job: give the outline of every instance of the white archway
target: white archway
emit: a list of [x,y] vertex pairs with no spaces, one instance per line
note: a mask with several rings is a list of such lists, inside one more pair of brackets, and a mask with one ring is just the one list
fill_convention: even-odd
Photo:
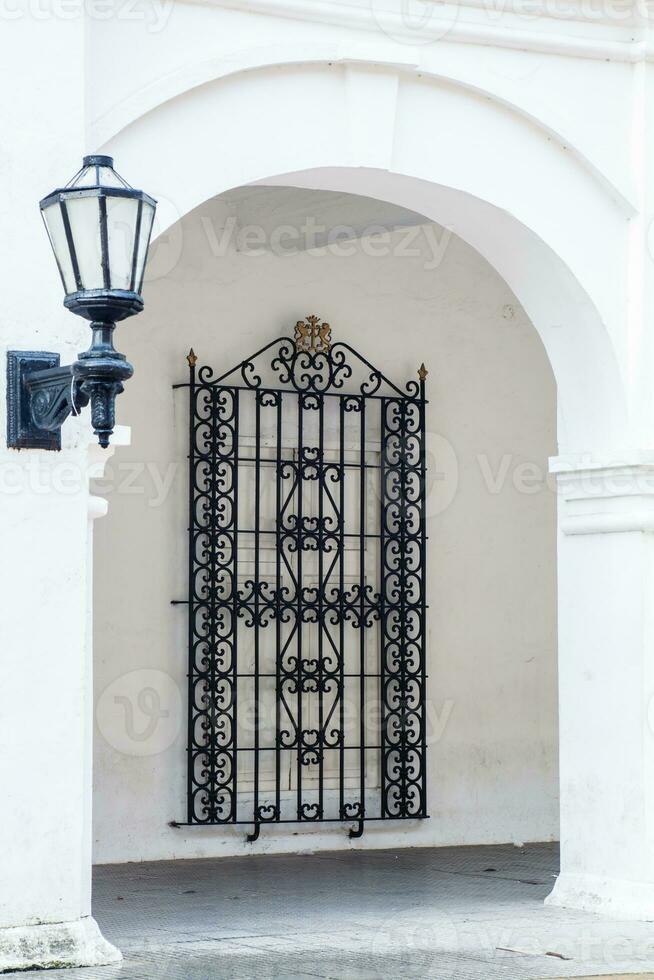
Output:
[[[579,151],[564,144],[543,121],[516,110],[492,93],[406,72],[406,68],[363,58],[353,62],[279,65],[200,82],[162,102],[135,119],[105,143],[123,169],[161,198],[159,235],[200,204],[230,188],[259,182],[359,193],[407,207],[451,229],[485,256],[514,291],[543,340],[556,378],[559,408],[558,450],[567,458],[556,466],[583,478],[580,484],[563,477],[559,527],[559,619],[563,869],[553,900],[559,903],[645,917],[654,907],[654,854],[647,844],[649,803],[642,774],[651,750],[642,735],[647,720],[639,695],[633,722],[608,736],[602,726],[613,697],[633,708],[643,670],[648,621],[640,597],[646,536],[640,533],[653,527],[649,493],[638,488],[639,468],[650,461],[628,449],[640,444],[627,391],[636,371],[627,338],[628,206],[623,195]],[[626,801],[638,800],[632,835],[626,839],[618,829]],[[622,569],[621,588],[615,589],[612,568]],[[617,466],[627,483],[617,488],[613,476]],[[619,632],[624,621],[633,625],[626,639]],[[628,890],[631,879],[641,882],[637,895]],[[622,662],[614,655],[620,638]],[[583,482],[591,470],[593,484]]]

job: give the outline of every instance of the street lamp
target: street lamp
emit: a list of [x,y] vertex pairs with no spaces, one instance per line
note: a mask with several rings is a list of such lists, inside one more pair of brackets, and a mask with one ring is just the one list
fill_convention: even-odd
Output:
[[131,364],[112,346],[115,323],[143,310],[141,291],[156,203],[148,194],[132,188],[116,173],[110,156],[96,155],[84,157],[82,168],[64,188],[55,190],[39,203],[66,295],[63,305],[91,322],[92,338],[90,347],[72,365],[60,366],[59,355],[48,352],[8,351],[7,421],[7,443],[12,448],[60,449],[60,428],[68,415],[91,403],[92,425],[102,447],[107,447],[115,424],[115,398],[123,389],[123,383],[134,373]]

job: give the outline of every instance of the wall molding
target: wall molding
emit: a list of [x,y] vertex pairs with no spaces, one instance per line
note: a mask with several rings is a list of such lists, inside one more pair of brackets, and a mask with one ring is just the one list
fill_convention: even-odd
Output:
[[550,460],[550,472],[556,475],[559,504],[559,528],[564,535],[634,532],[654,532],[654,454],[649,452],[625,453],[622,460],[613,454],[604,460],[598,457],[558,457]]
[[[438,3],[440,16],[432,18],[417,31],[408,26],[402,12],[401,1],[384,3],[379,0],[254,0],[199,0],[208,5],[371,32],[382,32],[401,44],[420,46],[443,40],[582,58],[632,63],[654,60],[654,46],[649,25],[635,17],[618,18],[618,6],[614,16],[589,12],[578,2],[570,15],[554,10],[552,0],[540,0],[537,4],[513,0],[502,5],[501,0],[465,0],[455,3]],[[540,20],[548,26],[544,29],[524,28],[525,21],[532,24]],[[606,37],[607,29],[615,33],[618,37]],[[178,2],[199,2],[195,0],[178,0]]]

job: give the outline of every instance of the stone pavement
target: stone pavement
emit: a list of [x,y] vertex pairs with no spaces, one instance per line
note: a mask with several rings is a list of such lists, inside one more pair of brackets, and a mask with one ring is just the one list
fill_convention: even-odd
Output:
[[[406,849],[395,851],[341,851],[309,855],[261,856],[97,867],[94,884],[94,913],[105,936],[125,953],[123,964],[114,967],[34,972],[29,976],[46,980],[203,980],[249,978],[300,980],[307,978],[429,978],[433,980],[520,980],[555,978],[654,974],[654,926],[650,923],[614,922],[594,915],[545,907],[542,901],[551,889],[559,865],[556,845],[538,845],[498,847]],[[25,980],[25,973],[4,975]]]

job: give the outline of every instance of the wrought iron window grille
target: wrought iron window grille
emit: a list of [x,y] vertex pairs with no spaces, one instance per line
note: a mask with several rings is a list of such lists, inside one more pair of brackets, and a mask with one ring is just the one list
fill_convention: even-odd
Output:
[[256,841],[263,824],[335,822],[355,824],[349,835],[362,836],[365,821],[426,818],[425,619],[425,366],[402,390],[345,342],[332,343],[330,325],[311,315],[296,325],[294,338],[280,337],[217,378],[189,352],[189,567],[188,616],[188,762],[186,823],[171,821],[171,826],[255,825],[247,840]]

